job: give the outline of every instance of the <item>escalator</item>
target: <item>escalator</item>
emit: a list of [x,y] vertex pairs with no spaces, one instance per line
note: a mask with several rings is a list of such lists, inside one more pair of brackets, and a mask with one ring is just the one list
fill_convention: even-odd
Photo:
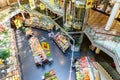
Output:
[[120,80],[120,76],[116,71],[116,70],[111,67],[102,57],[97,57],[96,59],[101,66],[108,72],[113,79],[114,80]]

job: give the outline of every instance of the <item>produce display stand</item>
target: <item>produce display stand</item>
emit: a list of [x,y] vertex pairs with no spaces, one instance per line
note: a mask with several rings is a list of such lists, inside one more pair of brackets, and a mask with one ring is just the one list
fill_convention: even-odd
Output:
[[[19,13],[20,13],[20,8],[19,10],[17,6],[13,6],[15,7],[9,7],[1,11],[0,12],[0,23],[4,24],[5,25],[7,25],[5,23],[10,21],[10,17],[11,18],[15,15]],[[8,26],[6,26],[4,26],[6,27]]]
[[75,64],[76,72],[76,80],[100,80],[99,71],[98,73],[97,67],[94,62],[94,59],[92,58],[86,57],[82,57],[82,58],[78,60]]
[[39,19],[39,18],[33,16],[31,17],[29,18],[31,19],[25,19],[25,26],[40,26]]
[[[5,73],[6,73],[6,75],[0,79],[1,80],[21,80],[21,74],[19,64],[18,57],[18,53],[16,43],[15,34],[13,29],[9,29],[7,33],[6,34],[4,33],[5,34],[0,34],[1,37],[0,37],[2,41],[2,36],[3,38],[3,39],[7,37],[8,41],[9,42],[3,42],[6,44],[3,44],[0,45],[1,46],[3,47],[3,45],[4,45],[4,49],[7,48],[9,49],[10,53],[9,57],[8,57],[4,60],[7,61],[6,65],[5,65],[2,63],[4,66],[2,67],[9,66],[7,68],[3,68]],[[2,51],[3,48],[1,48]]]
[[65,36],[64,36],[58,32],[58,33],[54,35],[54,40],[63,52],[64,52],[68,49],[70,45]]
[[46,19],[42,14],[40,18],[39,16],[39,18],[34,16],[35,17],[30,17],[30,19],[26,19],[25,22],[25,26],[29,26],[42,29],[45,30],[49,30],[53,28],[54,26],[54,24],[48,19]]
[[48,61],[46,55],[39,42],[38,38],[34,37],[31,37],[29,41],[30,46],[33,53],[34,60],[36,65],[42,65],[46,62]]
[[54,70],[50,70],[50,71],[44,74],[44,79],[42,80],[58,80],[58,79],[56,75]]

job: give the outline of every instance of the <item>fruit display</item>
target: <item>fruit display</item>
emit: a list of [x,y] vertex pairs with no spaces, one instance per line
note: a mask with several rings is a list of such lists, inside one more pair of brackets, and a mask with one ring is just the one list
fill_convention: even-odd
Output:
[[64,52],[68,49],[70,45],[69,44],[69,43],[66,38],[67,37],[65,37],[58,32],[54,37],[54,39],[57,44],[62,50]]
[[46,55],[39,42],[38,38],[34,37],[31,37],[29,41],[30,46],[33,53],[34,60],[36,65],[40,65],[41,64],[47,59]]
[[[5,29],[4,32],[3,31],[0,35],[0,60],[2,61],[0,65],[0,67],[4,67],[5,67],[4,70],[2,71],[5,71],[6,75],[3,76],[5,77],[1,77],[5,79],[3,80],[21,80],[21,76],[20,73],[21,75],[20,71],[19,62],[17,57],[17,55],[18,57],[17,52],[16,42],[15,39],[16,41],[14,31],[13,29],[8,29],[10,30]],[[9,66],[7,67],[4,66]]]
[[75,63],[76,73],[76,80],[94,80],[98,79],[99,80],[99,73],[97,69],[96,70],[96,66],[93,65],[95,65],[94,62],[93,58],[85,57],[80,58],[82,59],[78,59],[80,60]]
[[57,76],[56,75],[54,70],[50,70],[50,71],[44,74],[45,79],[43,80],[58,80]]

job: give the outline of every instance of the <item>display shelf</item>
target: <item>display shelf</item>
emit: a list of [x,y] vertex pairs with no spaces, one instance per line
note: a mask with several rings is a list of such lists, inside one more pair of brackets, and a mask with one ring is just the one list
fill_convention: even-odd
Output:
[[70,45],[69,44],[69,43],[66,38],[67,37],[65,37],[58,32],[54,37],[54,40],[57,44],[62,50],[64,52],[68,49]]
[[34,60],[36,65],[42,65],[42,63],[46,62],[47,58],[45,53],[40,44],[38,39],[35,37],[31,37],[29,41],[30,46],[33,53]]
[[25,22],[25,26],[29,26],[42,29],[45,30],[49,30],[53,28],[54,26],[54,24],[48,19],[47,19],[43,16],[39,17],[41,18],[35,17],[30,17],[30,19],[26,19]]
[[15,36],[14,31],[13,29],[9,29],[8,33],[10,34],[7,34],[8,38],[9,38],[9,42],[6,44],[8,45],[7,48],[9,46],[10,53],[10,57],[6,58],[5,61],[7,61],[7,66],[9,67],[5,68],[6,75],[0,79],[5,80],[21,80],[21,76],[20,67],[19,68],[20,65],[18,59],[18,53],[17,49]]
[[54,70],[50,70],[50,71],[44,74],[44,79],[42,80],[58,80],[58,79],[56,75]]
[[93,58],[85,57],[80,58],[82,59],[78,59],[80,60],[75,63],[76,73],[76,80],[99,80],[100,78],[99,73],[97,69],[97,67],[94,62],[94,59]]
[[[9,62],[8,60],[9,63],[7,64],[13,64],[9,66],[11,67],[7,70],[8,72],[8,74],[10,77],[7,79],[10,80],[9,78],[13,79],[14,80],[21,80],[21,76],[20,65],[18,58],[18,52],[16,42],[15,34],[13,29],[10,29],[9,33],[10,35],[9,34],[10,40],[10,50],[11,56],[8,58]],[[12,73],[13,74],[11,77],[10,74]]]
[[11,18],[15,15],[19,13],[20,13],[20,9],[17,8],[19,7],[14,7],[16,6],[12,7],[9,7],[6,9],[0,12],[0,16],[1,14],[0,18],[0,22],[3,24],[8,21],[11,19],[9,18]]

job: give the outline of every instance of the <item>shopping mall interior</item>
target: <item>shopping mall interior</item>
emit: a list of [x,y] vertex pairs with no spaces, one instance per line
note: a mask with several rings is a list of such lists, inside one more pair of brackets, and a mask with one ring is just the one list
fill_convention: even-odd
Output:
[[0,80],[120,80],[120,0],[0,0]]

